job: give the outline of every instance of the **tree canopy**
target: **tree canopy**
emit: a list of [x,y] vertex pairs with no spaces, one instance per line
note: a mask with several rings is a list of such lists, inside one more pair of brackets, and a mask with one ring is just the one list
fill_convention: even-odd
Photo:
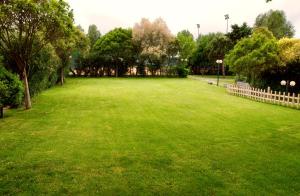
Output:
[[255,23],[255,27],[265,27],[269,29],[277,39],[278,39],[285,37],[293,37],[295,33],[295,30],[293,26],[290,21],[288,21],[284,12],[285,11],[275,10],[271,10],[266,13],[261,14],[258,16],[257,17]]
[[152,22],[151,22],[147,19],[143,18],[140,23],[135,24],[135,25],[133,29],[133,40],[140,50],[141,57],[155,64],[160,64],[167,55],[168,45],[169,43],[172,39],[172,35],[167,25],[163,19],[159,18]]
[[11,66],[16,65],[13,69],[17,70],[24,82],[25,92],[25,106],[28,110],[31,106],[31,102],[27,77],[27,74],[33,56],[39,52],[46,44],[55,40],[68,33],[69,29],[73,24],[73,14],[70,9],[68,4],[61,0],[51,0],[47,1],[41,0],[16,0],[12,1],[7,1],[0,4],[0,46],[1,52],[7,55],[10,60],[15,62]]
[[92,48],[96,42],[101,36],[101,34],[96,25],[94,24],[92,25],[90,25],[88,29],[87,37],[89,38],[90,43],[90,47]]
[[128,29],[116,28],[103,36],[99,39],[97,41],[94,46],[94,49],[97,54],[103,56],[108,60],[111,60],[111,63],[113,63],[117,66],[116,71],[116,75],[117,77],[119,72],[123,73],[123,68],[117,65],[123,65],[129,61],[133,57],[132,30]]
[[231,69],[236,73],[247,77],[247,79],[251,84],[255,85],[259,85],[259,78],[263,72],[273,67],[273,66],[277,66],[281,64],[280,59],[278,56],[278,51],[279,53],[277,42],[275,38],[270,31],[265,28],[258,28],[254,30],[252,37],[246,38],[237,43],[233,50],[229,52],[225,59],[226,64],[230,65]]
[[249,37],[252,33],[252,28],[247,25],[247,23],[244,23],[240,26],[237,24],[232,25],[231,28],[232,29],[231,32],[227,33],[226,36],[230,39],[234,46],[239,40],[240,40],[245,37]]
[[176,40],[178,41],[179,46],[179,50],[180,58],[187,59],[189,59],[193,53],[196,47],[196,43],[195,43],[193,35],[187,30],[183,30],[177,34]]

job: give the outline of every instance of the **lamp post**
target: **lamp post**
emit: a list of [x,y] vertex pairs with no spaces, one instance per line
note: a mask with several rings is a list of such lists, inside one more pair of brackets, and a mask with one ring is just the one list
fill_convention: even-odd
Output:
[[200,31],[200,24],[197,24],[198,34],[198,38],[199,40],[200,33],[199,29]]
[[220,64],[224,63],[223,62],[223,60],[216,60],[217,65],[218,63],[217,77],[217,86],[219,86],[219,76],[220,68]]
[[225,20],[227,21],[226,34],[228,33],[228,24],[229,18],[229,14],[225,14],[227,15],[223,15],[225,16]]
[[291,83],[288,79],[287,81],[283,80],[280,82],[281,85],[286,87],[286,93],[288,93],[288,88],[289,86],[293,87],[297,84],[296,83],[295,81],[291,81]]

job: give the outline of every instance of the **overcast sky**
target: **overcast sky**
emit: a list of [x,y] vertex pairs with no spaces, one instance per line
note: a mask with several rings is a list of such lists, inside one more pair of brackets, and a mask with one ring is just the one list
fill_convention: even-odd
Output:
[[252,26],[257,15],[272,9],[277,9],[284,10],[288,18],[294,26],[296,31],[296,37],[300,39],[300,0],[274,0],[270,3],[265,3],[265,0],[176,0],[90,0],[67,0],[74,11],[76,24],[80,24],[86,31],[90,24],[96,24],[101,32],[103,34],[116,27],[131,27],[143,17],[148,18],[152,20],[158,17],[162,17],[167,23],[173,34],[176,34],[179,30],[187,29],[195,35],[197,35],[197,23],[201,24],[200,33],[205,34],[209,32],[226,32],[226,23],[224,18],[224,14],[230,14],[230,19],[229,24],[241,24],[245,22]]

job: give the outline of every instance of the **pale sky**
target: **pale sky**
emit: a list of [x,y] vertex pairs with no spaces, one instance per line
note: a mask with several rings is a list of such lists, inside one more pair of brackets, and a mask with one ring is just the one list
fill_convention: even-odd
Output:
[[245,22],[252,26],[257,15],[272,9],[284,10],[288,19],[294,25],[296,32],[295,37],[300,38],[300,0],[273,0],[273,2],[265,3],[265,0],[176,0],[89,0],[67,0],[74,11],[76,24],[79,24],[87,31],[89,25],[93,23],[97,25],[102,34],[106,33],[116,27],[125,27],[123,28],[133,27],[135,23],[140,21],[144,17],[152,20],[156,18],[161,17],[165,20],[172,33],[175,34],[183,29],[187,29],[195,35],[197,35],[197,23],[201,24],[200,33],[205,34],[209,32],[226,32],[226,22],[224,18],[224,14],[229,14],[230,18],[229,24],[241,24]]

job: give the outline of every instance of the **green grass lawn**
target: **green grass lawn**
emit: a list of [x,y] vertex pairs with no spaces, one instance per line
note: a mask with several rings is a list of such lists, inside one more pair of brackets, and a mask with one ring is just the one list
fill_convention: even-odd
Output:
[[201,81],[189,79],[115,79],[68,79],[66,86],[51,88],[33,99],[33,107],[30,111],[18,110],[5,111],[5,118],[0,121],[0,195],[13,194],[37,195],[42,194],[65,194],[144,195],[262,195],[300,195],[300,111],[278,106],[256,102],[226,94],[225,89],[209,85]]

